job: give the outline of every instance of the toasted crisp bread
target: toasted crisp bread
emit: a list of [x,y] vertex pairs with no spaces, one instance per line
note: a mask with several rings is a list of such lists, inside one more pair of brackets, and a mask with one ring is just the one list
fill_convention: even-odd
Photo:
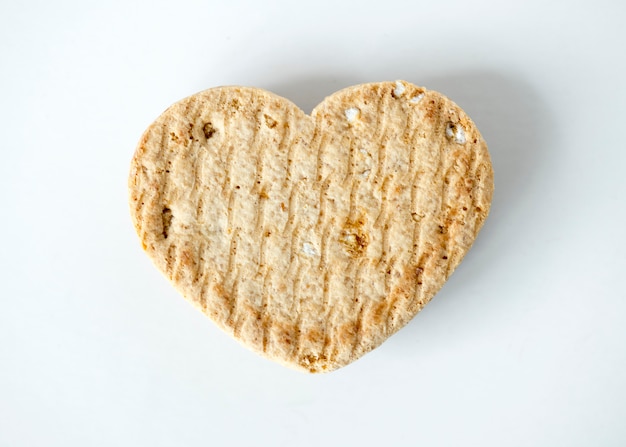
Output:
[[353,86],[329,96],[308,116],[290,101],[258,88],[223,87],[202,91],[171,106],[145,132],[133,158],[129,182],[132,219],[147,254],[178,290],[225,331],[256,352],[287,365],[312,372],[330,371],[346,365],[373,349],[406,324],[434,296],[466,254],[488,214],[493,190],[493,173],[487,147],[474,123],[457,105],[439,93],[404,82],[386,82]]

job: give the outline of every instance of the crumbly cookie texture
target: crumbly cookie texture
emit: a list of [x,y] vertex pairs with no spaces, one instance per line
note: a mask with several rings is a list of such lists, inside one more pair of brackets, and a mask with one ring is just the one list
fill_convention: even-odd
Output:
[[257,88],[223,87],[202,91],[171,106],[143,134],[132,161],[129,182],[131,216],[145,252],[185,298],[197,306],[222,329],[253,350],[285,365],[312,372],[326,372],[345,366],[375,348],[410,321],[438,291],[468,251],[488,215],[493,191],[493,172],[487,147],[476,126],[458,106],[441,94],[403,81],[357,85],[330,95],[308,115],[286,99]]

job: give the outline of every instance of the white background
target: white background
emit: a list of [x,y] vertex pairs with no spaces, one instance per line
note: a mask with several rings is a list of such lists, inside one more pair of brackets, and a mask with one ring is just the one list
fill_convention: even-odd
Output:
[[[579,2],[521,1],[291,1],[245,2],[227,1],[112,2],[18,1],[0,3],[0,235],[0,446],[316,446],[320,445],[521,446],[626,446],[626,198],[626,56],[626,4],[620,0]],[[350,84],[400,78],[445,93],[470,113],[490,146],[497,186],[491,214],[472,251],[433,302],[405,328],[378,349],[348,367],[327,375],[305,375],[260,358],[226,336],[175,292],[142,252],[129,218],[126,185],[130,159],[143,129],[173,102],[202,89],[229,83],[265,87],[292,100],[308,112],[327,95]]]

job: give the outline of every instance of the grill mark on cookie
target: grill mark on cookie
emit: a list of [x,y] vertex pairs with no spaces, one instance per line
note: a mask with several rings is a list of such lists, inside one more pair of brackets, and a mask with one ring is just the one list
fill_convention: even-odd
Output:
[[[193,256],[192,260],[193,268],[193,276],[192,283],[197,287],[201,279],[204,275],[204,273],[200,267],[204,252],[206,244],[204,241],[200,241],[198,245],[193,247]],[[196,299],[200,299],[199,297],[195,297]]]
[[448,160],[448,166],[445,171],[443,182],[442,203],[443,209],[441,210],[442,218],[442,226],[444,230],[442,245],[443,254],[442,258],[445,270],[445,279],[449,276],[452,264],[451,262],[453,257],[449,248],[450,240],[453,238],[455,229],[453,227],[453,223],[450,218],[450,214],[452,210],[452,206],[450,204],[454,190],[453,186],[450,184],[451,180],[451,174],[454,169],[454,159],[451,164]]
[[441,192],[439,195],[439,208],[437,214],[437,222],[439,226],[439,234],[440,246],[437,251],[440,257],[436,264],[443,265],[444,271],[447,271],[449,254],[448,252],[449,234],[449,227],[446,218],[447,213],[446,209],[451,188],[449,186],[449,174],[454,161],[450,155],[454,153],[453,148],[449,147],[445,133],[441,130],[445,124],[444,113],[441,109],[445,104],[440,104],[436,130],[440,133],[439,142],[440,140],[439,155],[439,160],[436,178],[441,185]]
[[323,277],[322,308],[324,315],[321,320],[322,324],[322,335],[323,339],[318,358],[325,358],[325,354],[328,344],[333,325],[329,318],[332,311],[332,306],[330,302],[330,281],[331,273],[328,267],[328,260],[329,242],[334,221],[334,219],[329,219],[328,212],[328,201],[327,196],[331,183],[333,171],[326,173],[324,167],[326,163],[324,150],[328,143],[329,137],[328,133],[322,131],[323,127],[323,114],[320,113],[315,115],[315,129],[314,137],[312,141],[312,150],[316,152],[316,167],[315,180],[321,183],[318,199],[319,213],[314,228],[315,234],[320,234],[320,258],[318,266]]
[[230,312],[230,316],[227,321],[230,327],[232,328],[234,337],[239,338],[243,324],[245,323],[246,318],[246,314],[238,312],[240,309],[239,288],[241,277],[240,271],[238,271],[232,286],[230,294],[231,305]]
[[[383,92],[379,91],[382,89],[375,89],[375,93],[378,97],[378,100],[376,104],[375,111],[372,113],[378,118],[384,115],[384,111],[389,103],[389,99],[387,94],[383,90]],[[380,140],[384,130],[385,130],[385,126],[381,125],[381,120],[377,118],[376,122],[376,126],[372,136],[372,142],[376,142]]]
[[[266,263],[266,247],[268,243],[267,238],[269,237],[264,234],[263,233],[259,242],[259,253],[257,265],[258,265],[256,274],[257,278],[260,275],[265,275],[268,269]],[[261,294],[262,296],[265,292],[265,289],[262,287]],[[266,285],[263,282],[263,287]]]
[[322,347],[321,346],[320,351],[323,355],[327,344],[329,328],[328,329],[329,323],[330,301],[330,289],[329,285],[330,277],[329,279],[330,273],[326,268],[323,273],[322,303],[322,307],[324,314],[321,320],[322,324],[322,332],[324,339]]
[[341,148],[343,148],[347,145],[345,143],[348,139],[348,144],[346,160],[346,174],[343,181],[343,187],[345,188],[349,185],[353,185],[355,180],[354,172],[355,170],[355,140],[346,135],[342,139],[341,144]]
[[[328,142],[328,133],[322,131],[323,127],[323,115],[320,113],[315,115],[315,126],[314,135],[311,144],[311,149],[316,155],[316,167],[315,178],[316,182],[322,182],[319,191],[318,200],[319,212],[313,230],[316,235],[320,234],[320,258],[318,266],[323,277],[322,308],[325,317],[321,319],[322,323],[323,344],[318,352],[323,353],[327,343],[330,323],[328,317],[331,307],[329,300],[330,296],[330,273],[328,269],[328,246],[333,220],[329,221],[327,211],[328,205],[327,196],[331,183],[332,171],[325,175],[324,169],[325,163],[325,148]],[[323,358],[322,353],[318,358]]]
[[376,121],[376,127],[372,139],[372,143],[377,146],[378,154],[376,168],[376,172],[374,176],[374,184],[379,184],[386,176],[385,168],[386,154],[386,143],[389,139],[387,121],[388,123],[388,118],[385,112],[389,104],[390,95],[386,94],[383,92],[377,104],[375,115],[378,119]]
[[[259,313],[261,319],[262,335],[262,348],[264,352],[266,351],[271,333],[271,325],[272,321],[269,317],[268,309],[271,304],[271,300],[272,296],[267,292],[268,280],[270,271],[266,263],[266,257],[267,247],[270,242],[271,234],[266,234],[269,230],[265,225],[265,211],[267,198],[262,197],[263,189],[259,195],[260,206],[258,207],[259,211],[259,216],[263,216],[262,223],[259,217],[257,221],[257,226],[260,230],[260,234],[261,242],[257,275],[263,275],[263,279],[261,289],[261,306]],[[283,151],[289,139],[292,125],[291,119],[291,114],[286,110],[283,114],[282,121],[284,124],[280,133],[280,139],[277,150],[280,155]],[[257,169],[262,168],[263,165],[257,164]]]
[[288,205],[287,214],[288,212],[288,217],[282,232],[284,234],[291,232],[292,227],[297,224],[298,218],[298,213],[297,215],[298,207],[298,196],[299,192],[300,182],[292,183],[292,184],[289,190]]
[[358,190],[360,186],[360,181],[352,176],[352,182],[350,190],[349,203],[349,221],[353,222],[357,220],[357,196]]
[[296,224],[293,229],[291,233],[290,240],[290,258],[288,266],[286,273],[286,282],[288,283],[292,282],[293,278],[292,274],[294,266],[297,262],[296,252],[299,246],[299,238],[300,230]]
[[[231,134],[231,122],[230,115],[226,109],[224,98],[224,91],[219,92],[216,103],[217,104],[217,108],[223,120],[223,130],[224,136],[220,138],[221,141],[219,146],[215,152],[212,152],[212,156],[216,158],[220,165],[228,166],[230,161],[228,156],[232,157],[232,144],[229,145],[227,136]],[[227,177],[228,167],[224,172],[224,178],[222,182],[222,192],[224,195],[227,184]],[[224,159],[224,154],[226,154],[226,159]]]
[[380,189],[381,195],[380,206],[379,211],[373,224],[373,228],[380,228],[385,229],[381,227],[383,220],[386,220],[387,215],[388,193],[391,180],[391,176],[386,176],[384,179]]
[[236,304],[232,294],[234,287],[234,278],[237,277],[239,268],[238,268],[236,263],[238,247],[241,229],[236,229],[232,234],[229,245],[229,254],[227,268],[223,282],[226,289],[230,291],[231,308],[228,315],[232,316],[234,308]]
[[320,210],[316,224],[316,231],[324,223],[327,212],[327,192],[330,186],[330,180],[332,172],[323,180],[320,190],[319,197],[318,202],[319,200],[319,210]]
[[[409,173],[412,178],[410,183],[411,191],[410,207],[411,217],[414,221],[412,239],[412,245],[409,268],[415,268],[412,266],[417,266],[413,297],[413,301],[408,304],[409,310],[415,302],[420,302],[423,290],[422,283],[422,278],[423,266],[420,266],[418,256],[422,249],[421,239],[422,223],[424,216],[422,216],[416,205],[417,192],[419,191],[419,184],[421,176],[419,167],[415,166],[415,161],[411,161],[412,168]],[[417,131],[413,133],[411,140],[411,159],[414,160],[417,144],[417,140],[419,136]]]
[[[209,309],[208,292],[210,285],[210,276],[208,271],[204,267],[202,277],[202,281],[199,288],[199,297],[200,303],[205,314],[209,315]],[[201,258],[201,262],[206,262],[206,259]],[[206,251],[206,245],[205,248]]]
[[378,144],[379,145],[378,152],[378,157],[376,166],[377,168],[376,173],[374,179],[374,184],[379,184],[387,177],[386,166],[387,151],[386,142],[388,139],[388,137],[386,130],[383,134],[382,139]]
[[293,285],[293,290],[292,294],[294,307],[290,315],[295,315],[294,327],[296,332],[293,347],[296,351],[294,356],[298,361],[300,360],[301,346],[300,342],[302,330],[302,314],[301,310],[302,306],[301,285],[303,277],[303,273],[304,266],[300,263],[297,268]]
[[[262,125],[261,121],[264,116],[262,107],[250,92],[244,100],[251,107],[257,107],[254,117],[254,123],[252,135],[245,140],[247,153],[243,156],[251,157],[256,156],[255,171],[253,178],[253,185],[250,191],[250,196],[258,194],[255,219],[241,222],[242,228],[237,228],[237,246],[242,233],[251,236],[255,241],[260,242],[257,261],[261,260],[264,243],[263,236],[265,200],[261,197],[264,190],[259,177],[262,173],[264,150],[264,145],[260,144],[262,137],[260,130]],[[245,301],[247,305],[252,297],[240,300],[238,290],[241,278],[241,270],[237,268],[236,277],[231,294],[231,298],[233,309],[231,313],[234,324],[234,334],[238,339],[242,327],[250,315],[245,312],[239,312],[240,301]],[[232,193],[239,187],[234,185],[232,173],[228,169],[227,178],[230,178],[229,185],[232,199],[232,208],[229,203],[229,228],[232,227],[234,216],[234,207],[236,194]],[[255,279],[247,277],[245,281],[252,281]],[[232,154],[230,159],[229,169],[232,165]],[[245,265],[250,261],[244,261]]]
[[193,183],[191,189],[193,191],[197,194],[197,201],[195,210],[196,214],[196,223],[199,223],[203,214],[204,208],[204,195],[201,190],[204,190],[202,177],[200,173],[203,169],[204,159],[203,153],[206,152],[203,150],[199,150],[193,164],[193,172],[194,170]]
[[230,189],[228,197],[227,218],[227,227],[226,232],[232,232],[233,230],[234,209],[237,198],[237,194],[235,188]]
[[319,211],[317,220],[315,224],[315,233],[319,235],[319,228],[324,224],[327,208],[327,200],[326,198],[327,192],[330,186],[330,177],[332,172],[327,175],[322,181],[324,174],[323,172],[324,164],[324,150],[328,136],[321,131],[323,122],[321,113],[315,116],[315,125],[314,134],[311,143],[311,151],[316,153],[316,164],[315,181],[318,182],[323,181],[319,193],[318,201]]
[[[478,167],[480,158],[478,153],[479,147],[481,147],[477,144],[472,144],[470,151],[470,158],[468,164],[468,168],[465,174],[465,180],[469,179],[472,183],[472,189],[469,193],[470,201],[469,207],[468,205],[468,210],[464,210],[466,216],[475,209],[476,203],[475,185],[476,181],[476,174]],[[462,186],[467,187],[467,184]]]
[[[232,278],[233,258],[234,260],[233,248],[236,254],[239,233],[239,229],[233,229],[234,212],[237,196],[236,190],[233,185],[233,181],[231,173],[234,153],[234,144],[230,143],[228,146],[225,168],[224,178],[222,186],[222,193],[224,197],[228,197],[227,213],[226,217],[227,223],[226,233],[231,235],[230,244],[228,268],[224,276],[224,284],[227,290],[231,289],[228,283]],[[230,132],[230,121],[226,121],[230,114],[226,107],[225,103],[223,112],[224,120],[225,132]],[[231,293],[230,300],[234,299]]]
[[252,188],[250,192],[250,196],[257,196],[257,200],[255,208],[256,211],[252,233],[255,240],[260,242],[258,274],[263,264],[264,255],[263,250],[265,238],[265,210],[267,195],[265,191],[265,185],[262,184],[263,178],[263,161],[265,153],[265,144],[260,144],[261,136],[260,128],[261,126],[261,120],[264,115],[264,110],[259,108],[256,115],[256,126],[248,148],[250,155],[256,153],[256,158],[254,180]]
[[[297,251],[297,242],[299,238],[299,230],[298,226],[299,220],[298,197],[300,187],[303,180],[294,183],[290,176],[290,182],[291,184],[288,209],[288,217],[283,234],[290,234],[289,241],[289,261],[287,269],[285,273],[284,280],[285,284],[294,284],[293,270],[294,266],[297,262],[296,249]],[[292,291],[291,299],[295,302],[296,298]]]
[[145,250],[146,236],[146,232],[143,225],[145,209],[147,208],[144,204],[145,190],[143,185],[145,184],[145,180],[141,179],[137,179],[138,174],[137,173],[134,179],[136,189],[139,188],[139,193],[135,199],[135,216],[138,216],[134,220],[134,225],[137,232]]
[[474,232],[478,225],[479,215],[476,211],[477,207],[478,195],[484,192],[479,187],[477,179],[477,173],[482,161],[482,154],[477,153],[480,147],[479,145],[474,145],[472,152],[472,158],[471,158],[469,174],[465,177],[472,180],[472,188],[470,194],[470,206],[468,206],[467,215],[471,215],[473,221],[472,223]]
[[319,115],[316,120],[313,136],[310,144],[311,152],[316,152],[316,166],[315,177],[316,181],[321,180],[323,165],[322,157],[323,157],[324,140],[320,125],[321,121]]
[[362,274],[366,261],[363,257],[359,262],[355,273],[353,282],[354,286],[353,303],[353,310],[356,309],[356,313],[354,342],[351,351],[351,357],[354,358],[356,353],[360,346],[362,335],[362,321],[365,307],[367,303],[362,302],[364,298],[359,293],[361,284]]
[[381,207],[372,228],[380,228],[381,233],[382,247],[381,253],[377,264],[380,264],[386,257],[386,252],[388,248],[388,215],[386,211],[387,207],[387,196],[390,182],[390,178],[386,177],[381,188]]
[[228,195],[231,188],[232,190],[232,179],[230,175],[232,167],[233,158],[234,150],[234,144],[229,144],[227,152],[226,165],[225,174],[222,186],[222,192]]
[[[446,139],[443,119],[443,115],[440,109],[436,115],[436,119],[432,129],[432,133],[430,138],[431,142],[429,149],[429,153],[434,154],[437,163],[435,171],[433,173],[433,182],[444,181],[441,175],[444,165],[445,151],[445,147],[447,143],[447,139]],[[442,108],[441,104],[438,104],[439,109]],[[441,203],[442,197],[439,197]]]
[[[420,133],[424,130],[416,124],[416,115],[420,112],[416,109],[413,109],[407,112],[407,117],[405,131],[406,139],[405,141],[408,146],[409,154],[409,167],[406,176],[411,177],[410,186],[413,187],[416,185],[416,179],[420,171],[420,165],[416,162],[416,158],[420,150],[421,146],[420,141],[422,137]],[[416,211],[414,206],[415,202],[414,188],[412,188],[411,195],[411,212]]]
[[412,251],[409,264],[407,268],[415,268],[415,274],[414,289],[412,298],[408,304],[409,310],[415,302],[420,302],[423,290],[423,282],[422,278],[423,268],[419,263],[418,253],[421,248],[421,228],[419,223],[415,223],[412,236]]
[[428,268],[427,264],[432,256],[432,252],[427,251],[421,252],[417,260],[415,274],[415,291],[408,304],[407,309],[416,312],[423,307],[426,303],[424,296],[424,292],[426,288],[424,282],[424,273]]
[[319,268],[326,273],[328,266],[328,245],[331,234],[331,230],[335,219],[331,219],[330,221],[325,224],[322,232],[320,252],[320,259]]
[[289,146],[287,156],[287,168],[284,183],[287,184],[293,185],[292,177],[293,157],[293,153],[299,145],[296,144],[301,137],[296,137],[294,143]]
[[[161,169],[152,173],[146,173],[147,178],[145,184],[150,185],[153,181],[157,186],[157,190],[158,194],[156,200],[158,204],[156,209],[146,206],[141,207],[141,219],[138,220],[143,235],[142,240],[147,242],[149,245],[155,242],[155,238],[144,230],[145,223],[150,221],[149,215],[157,212],[161,213],[161,210],[165,204],[166,189],[169,183],[167,180],[165,169]],[[169,147],[169,134],[170,124],[168,119],[163,119],[160,129],[161,133],[160,138],[160,144],[157,145],[157,152],[155,156],[156,160],[164,160],[163,154]],[[170,160],[168,155],[167,160]],[[148,236],[150,239],[146,240]]]
[[[263,179],[264,161],[267,144],[260,144],[262,137],[261,129],[263,125],[262,121],[266,115],[264,110],[260,105],[255,116],[255,129],[250,142],[248,149],[250,156],[256,156],[255,170],[253,187],[250,192],[253,195],[262,195],[264,191],[265,186],[263,183]],[[250,101],[252,104],[253,100],[251,97]]]
[[[436,166],[434,170],[422,179],[428,184],[436,184],[441,181],[443,187],[444,181],[442,174],[444,168],[445,146],[447,142],[445,135],[445,123],[442,111],[442,106],[439,102],[437,105],[439,111],[436,115],[429,137],[430,143],[427,148],[428,157],[434,157],[436,162]],[[415,254],[420,253],[419,259],[417,265],[418,270],[415,280],[415,286],[418,290],[414,292],[409,304],[409,309],[416,305],[419,307],[425,304],[422,297],[423,291],[423,285],[417,284],[422,281],[423,275],[430,277],[435,274],[432,269],[440,263],[438,259],[432,267],[427,264],[431,256],[435,253],[439,253],[439,248],[433,247],[424,249],[423,244],[420,243]],[[441,207],[443,202],[441,199],[438,212],[433,213],[429,213],[420,220],[420,240],[423,229],[430,229],[435,228],[437,223],[441,223]],[[423,194],[423,189],[419,187],[419,192]]]
[[166,272],[170,280],[173,278],[174,270],[174,262],[176,251],[176,243],[170,242],[167,249],[167,254],[165,258],[166,265],[165,266]]
[[[421,150],[422,146],[420,142],[424,128],[418,128],[413,123],[415,114],[420,112],[416,110],[407,114],[406,125],[403,134],[403,141],[408,145],[409,155],[409,169],[404,179],[408,181],[410,192],[409,206],[410,218],[413,222],[410,247],[408,249],[408,257],[403,267],[408,274],[406,278],[414,278],[409,284],[413,291],[406,290],[402,292],[402,302],[398,303],[400,297],[397,293],[394,299],[390,301],[386,310],[387,320],[391,322],[393,327],[396,323],[395,318],[398,314],[393,307],[400,305],[404,312],[413,308],[415,302],[420,302],[423,290],[422,283],[422,275],[423,269],[420,265],[419,254],[422,250],[421,234],[425,222],[432,218],[429,213],[425,213],[417,207],[418,196],[423,195],[422,181],[428,184],[428,176],[423,174],[421,165],[416,160],[418,153],[422,153],[420,158],[428,162],[431,156],[431,146],[424,155]],[[435,129],[439,125],[435,124]]]
[[[490,166],[486,160],[482,160],[478,167],[476,177],[474,178],[475,186],[473,190],[473,195],[477,203],[479,199],[481,204],[485,201],[486,196],[485,185],[485,179],[492,175]],[[476,231],[481,228],[487,216],[486,212],[489,206],[489,202],[485,204],[486,209],[482,209],[478,202],[474,208],[475,217],[474,220],[474,235]]]
[[322,353],[320,357],[328,359],[329,363],[331,363],[336,359],[335,350],[335,346],[337,342],[338,337],[335,335],[338,330],[338,327],[332,323],[335,319],[335,316],[337,312],[337,307],[332,305],[329,302],[328,308],[328,312],[325,319],[326,323],[326,329],[324,339],[324,343],[321,350]]
[[268,291],[268,286],[270,275],[270,270],[265,268],[265,274],[263,278],[263,282],[261,300],[261,306],[259,314],[261,320],[262,334],[262,348],[263,352],[267,352],[267,347],[269,343],[269,336],[271,332],[270,330],[272,323],[271,317],[268,311],[269,303],[271,297]]
[[[186,118],[184,128],[179,127],[183,126],[182,122],[178,123],[178,127],[182,134],[176,137],[185,139],[180,143],[183,148],[176,154],[168,154],[168,160],[176,155],[180,158],[185,159],[192,159],[191,171],[195,175],[191,176],[192,184],[186,187],[188,196],[192,199],[197,199],[202,194],[197,194],[196,187],[198,183],[198,174],[197,170],[198,154],[202,152],[199,147],[200,143],[195,139],[193,134],[196,127],[196,123],[202,111],[201,102],[194,98],[190,98],[185,104],[185,114]],[[169,130],[166,137],[169,141]],[[168,190],[164,193],[169,196]],[[166,172],[170,170],[163,168]],[[166,185],[171,187],[173,185]]]

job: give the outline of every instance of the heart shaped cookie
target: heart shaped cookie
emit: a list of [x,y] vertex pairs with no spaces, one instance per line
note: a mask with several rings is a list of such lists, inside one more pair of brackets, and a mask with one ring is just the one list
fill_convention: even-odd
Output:
[[133,157],[129,183],[132,220],[144,248],[159,270],[168,277],[176,289],[225,331],[253,350],[286,365],[312,372],[330,371],[348,364],[373,349],[406,324],[433,297],[469,250],[489,211],[493,188],[493,174],[487,147],[474,123],[458,106],[439,93],[399,81],[359,85],[339,91],[322,101],[309,116],[287,100],[258,88],[224,87],[202,91],[171,106],[145,132]]

